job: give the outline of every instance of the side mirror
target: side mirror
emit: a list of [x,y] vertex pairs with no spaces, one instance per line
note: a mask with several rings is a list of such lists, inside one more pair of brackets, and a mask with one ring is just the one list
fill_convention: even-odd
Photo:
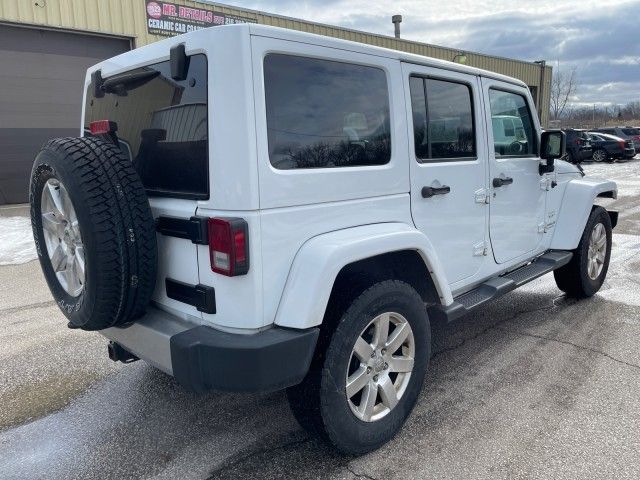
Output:
[[566,147],[566,136],[564,132],[560,130],[550,130],[542,132],[541,136],[540,151],[540,158],[546,162],[540,165],[540,174],[549,173],[554,170],[554,160],[560,158],[565,155]]

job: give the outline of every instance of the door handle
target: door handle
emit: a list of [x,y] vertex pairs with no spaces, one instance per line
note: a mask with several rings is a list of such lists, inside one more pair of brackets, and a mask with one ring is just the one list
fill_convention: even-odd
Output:
[[498,177],[493,179],[492,184],[494,188],[503,187],[501,186],[512,184],[513,182],[513,178],[509,177],[501,178]]
[[441,195],[448,194],[451,190],[450,186],[444,185],[440,187],[428,187],[426,186],[422,188],[421,193],[423,198],[429,198],[435,195]]

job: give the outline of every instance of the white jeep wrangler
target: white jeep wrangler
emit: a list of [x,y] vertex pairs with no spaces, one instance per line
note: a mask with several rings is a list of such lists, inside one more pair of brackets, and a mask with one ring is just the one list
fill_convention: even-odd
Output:
[[98,330],[110,340],[109,357],[126,362],[140,358],[175,377],[182,385],[197,390],[262,391],[286,388],[293,411],[302,425],[322,435],[344,452],[362,453],[382,445],[400,429],[419,396],[431,352],[430,322],[448,322],[552,270],[559,288],[572,297],[589,297],[598,291],[606,276],[617,213],[593,205],[597,197],[617,197],[615,182],[586,178],[578,168],[558,159],[564,152],[563,132],[542,132],[528,88],[519,80],[461,65],[345,41],[259,25],[236,25],[207,29],[158,42],[102,62],[87,71],[81,138],[52,139],[38,154],[33,169],[30,194],[33,229],[42,268],[53,295],[74,329]]

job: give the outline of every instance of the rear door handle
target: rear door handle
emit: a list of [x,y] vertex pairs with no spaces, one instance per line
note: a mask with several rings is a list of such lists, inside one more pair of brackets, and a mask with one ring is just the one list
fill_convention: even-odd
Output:
[[428,187],[426,186],[422,188],[421,192],[423,198],[429,198],[435,195],[441,195],[448,194],[451,190],[450,186],[444,185],[440,187]]
[[494,178],[492,182],[494,188],[498,188],[504,186],[504,185],[508,185],[513,183],[513,178],[509,177],[501,178],[497,177],[499,178]]

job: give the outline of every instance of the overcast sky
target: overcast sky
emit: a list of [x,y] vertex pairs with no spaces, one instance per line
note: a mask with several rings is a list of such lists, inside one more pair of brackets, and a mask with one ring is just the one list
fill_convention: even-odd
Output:
[[225,3],[313,21],[393,36],[393,26],[390,19],[392,14],[403,14],[402,36],[407,39],[489,54],[532,61],[544,59],[563,70],[576,66],[579,86],[574,102],[585,104],[601,103],[622,104],[632,101],[640,101],[640,0],[532,0],[528,1],[508,0],[399,0],[393,1],[369,0],[222,0]]

